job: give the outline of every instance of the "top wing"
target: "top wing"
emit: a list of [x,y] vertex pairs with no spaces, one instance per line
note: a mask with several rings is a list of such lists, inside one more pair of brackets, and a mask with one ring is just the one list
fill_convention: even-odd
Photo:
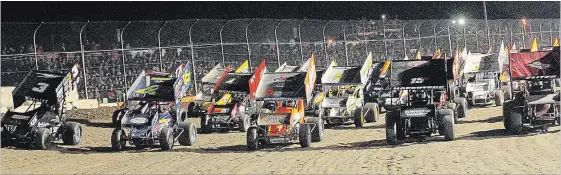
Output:
[[432,59],[430,60],[406,60],[392,61],[390,68],[391,70],[391,78],[390,83],[392,87],[397,89],[418,88],[445,88],[447,81],[445,60],[441,59]]
[[28,99],[39,99],[46,100],[47,103],[52,104],[59,103],[63,103],[65,98],[71,90],[75,89],[78,81],[79,77],[78,65],[74,65],[69,71],[64,73],[45,71],[40,71],[34,70],[30,71],[20,84],[16,87],[12,93],[14,101],[14,106],[19,106],[24,103]]
[[257,87],[255,91],[255,99],[266,100],[283,100],[306,99],[308,103],[312,97],[312,91],[314,87],[316,78],[315,60],[315,56],[312,56],[310,65],[306,72],[283,72],[265,73],[260,76],[259,81]]
[[498,55],[496,54],[487,54],[471,53],[466,59],[464,63],[463,72],[463,73],[484,72],[495,72],[499,71]]
[[557,47],[552,51],[522,52],[510,54],[510,62],[511,78],[514,79],[537,78],[548,78],[546,77],[554,78],[559,77],[560,70],[559,65],[559,47]]

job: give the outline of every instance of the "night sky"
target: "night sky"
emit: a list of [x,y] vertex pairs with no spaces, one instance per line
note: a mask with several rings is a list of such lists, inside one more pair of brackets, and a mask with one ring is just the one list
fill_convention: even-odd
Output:
[[[483,2],[459,2],[455,1],[447,2],[332,2],[234,2],[145,2],[72,2],[68,1],[60,2],[5,2],[1,3],[1,21],[35,22],[40,21],[70,21],[139,20],[167,20],[205,18],[219,19],[254,18],[300,19],[304,18],[313,19],[336,19],[340,20],[361,19],[380,19],[381,14],[386,14],[391,18],[396,18],[405,20],[428,19],[450,19],[459,15],[473,19],[484,19],[483,8]],[[531,19],[540,18],[559,18],[560,12],[559,1],[538,1],[534,2],[487,2],[488,19],[513,19],[526,17]]]

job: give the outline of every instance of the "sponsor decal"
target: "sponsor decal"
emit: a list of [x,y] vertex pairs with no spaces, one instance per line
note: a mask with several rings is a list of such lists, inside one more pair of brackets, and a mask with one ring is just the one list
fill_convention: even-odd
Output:
[[335,75],[333,79],[333,80],[338,81],[342,78],[343,74],[341,73],[339,73]]
[[407,64],[409,68],[410,66],[412,68],[413,67],[417,67],[422,65],[426,63],[425,61],[413,61],[415,62],[411,62]]
[[13,115],[12,118],[15,119],[26,120],[30,118],[30,116],[17,115]]
[[274,82],[283,82],[287,80],[287,76],[278,76],[280,77],[275,77],[271,80]]
[[146,118],[140,117],[136,117],[138,118],[134,118],[130,120],[131,123],[138,124],[143,124],[148,122],[148,119]]
[[538,61],[535,61],[531,63],[527,65],[527,66],[538,69],[544,70],[549,68],[552,66],[549,64],[545,64]]
[[429,113],[430,112],[432,111],[428,109],[412,109],[410,110],[405,110],[404,112],[406,116],[423,116]]

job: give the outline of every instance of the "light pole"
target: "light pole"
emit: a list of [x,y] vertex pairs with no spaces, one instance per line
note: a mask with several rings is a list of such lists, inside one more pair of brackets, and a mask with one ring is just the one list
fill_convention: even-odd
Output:
[[467,47],[467,42],[466,35],[465,24],[464,26],[465,22],[465,19],[461,18],[458,20],[458,24],[461,26],[462,26],[464,41],[464,47]]

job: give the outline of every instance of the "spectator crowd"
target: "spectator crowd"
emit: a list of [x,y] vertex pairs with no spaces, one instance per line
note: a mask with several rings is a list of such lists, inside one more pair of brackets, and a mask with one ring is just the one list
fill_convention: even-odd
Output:
[[[417,39],[417,33],[395,34],[386,31],[386,36],[380,32],[376,32],[367,36],[359,36],[363,39],[347,39],[347,44],[343,40],[343,36],[331,38],[327,41],[307,42],[300,45],[295,37],[288,43],[279,43],[277,52],[276,43],[252,44],[249,50],[251,54],[248,54],[247,45],[223,45],[223,54],[220,44],[202,47],[195,47],[192,54],[190,47],[170,47],[158,49],[157,47],[138,49],[127,47],[122,51],[119,44],[105,41],[89,41],[85,43],[84,59],[81,51],[51,52],[43,52],[41,46],[37,44],[37,54],[35,54],[33,44],[16,46],[7,44],[2,40],[1,57],[1,86],[16,86],[25,76],[32,69],[37,65],[39,70],[54,70],[58,71],[67,70],[74,64],[85,65],[87,87],[85,81],[81,81],[79,87],[79,93],[82,98],[86,96],[84,88],[87,88],[89,98],[101,100],[107,98],[109,102],[116,101],[122,101],[123,94],[136,78],[139,73],[144,70],[152,70],[166,72],[172,72],[179,64],[188,63],[194,67],[194,76],[199,80],[217,64],[222,63],[235,69],[246,60],[250,59],[252,67],[256,67],[262,59],[266,59],[268,69],[272,71],[285,62],[290,65],[300,65],[312,55],[316,56],[316,67],[325,68],[333,59],[340,65],[347,65],[360,66],[370,51],[374,55],[374,60],[403,59],[406,54],[408,58],[414,58],[418,49],[422,50],[423,55],[432,55],[436,47],[433,38],[423,39]],[[487,39],[480,39],[481,46],[486,45]],[[347,38],[353,38],[352,34],[348,34]],[[193,56],[195,63],[191,64]],[[481,34],[486,31],[477,31]],[[448,46],[446,41],[445,52]],[[445,41],[439,41],[442,45]],[[62,43],[63,49],[66,44]],[[501,31],[490,31],[497,33]]]

